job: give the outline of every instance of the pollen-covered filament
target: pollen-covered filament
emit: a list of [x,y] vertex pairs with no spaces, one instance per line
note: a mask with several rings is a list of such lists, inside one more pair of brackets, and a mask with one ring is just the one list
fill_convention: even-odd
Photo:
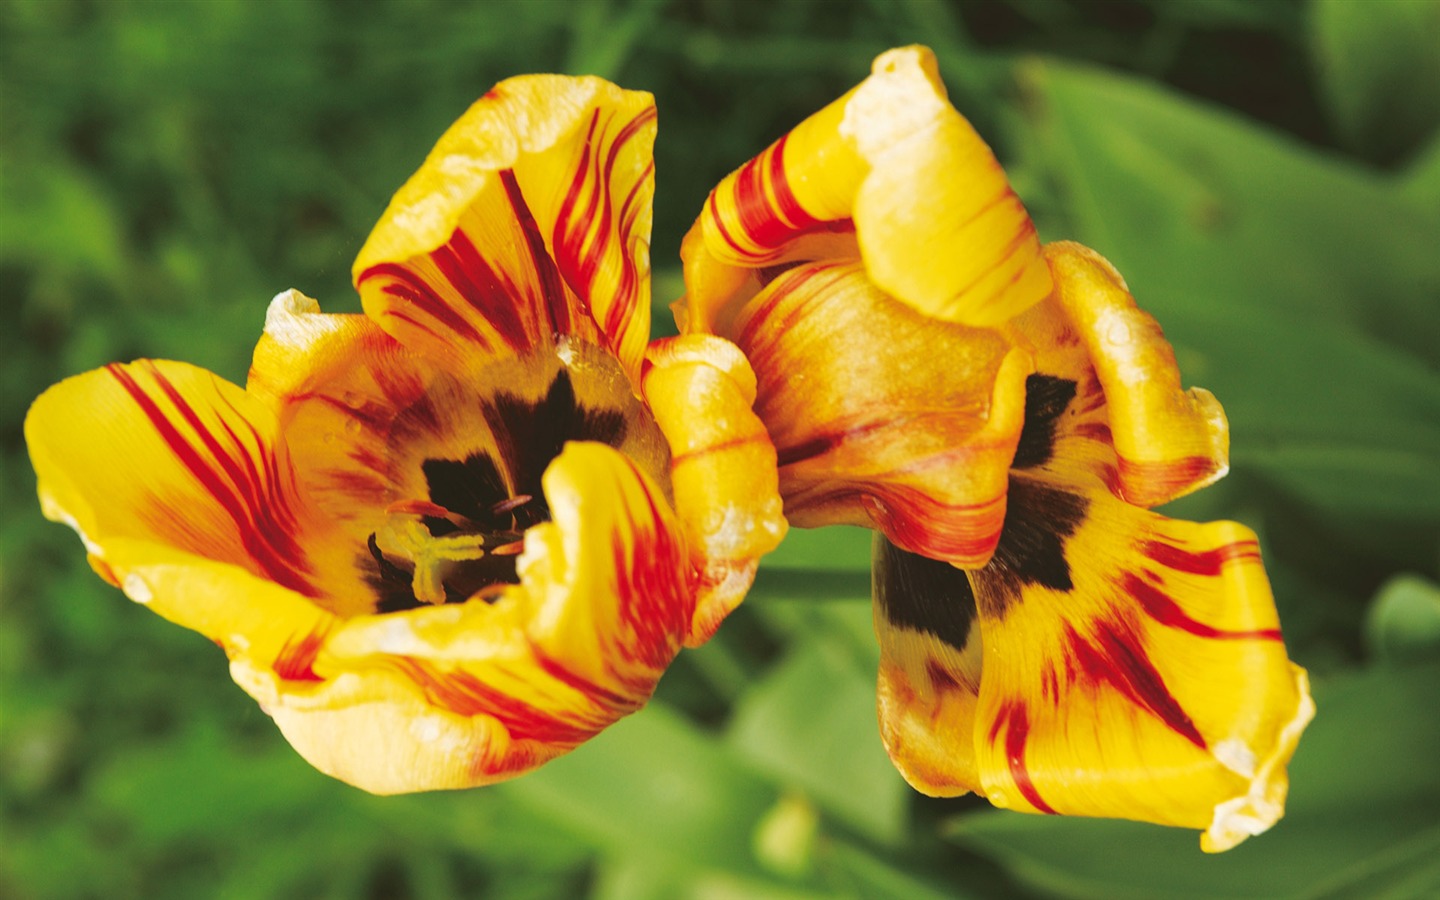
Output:
[[[482,560],[488,556],[515,556],[523,548],[522,534],[514,531],[486,532],[474,530],[474,523],[435,504],[422,501],[408,501],[392,505],[388,510],[386,522],[374,535],[375,545],[389,562],[404,561],[413,566],[411,586],[416,601],[436,605],[447,603],[446,581],[461,564]],[[426,519],[447,521],[459,529],[445,534],[434,534]]]

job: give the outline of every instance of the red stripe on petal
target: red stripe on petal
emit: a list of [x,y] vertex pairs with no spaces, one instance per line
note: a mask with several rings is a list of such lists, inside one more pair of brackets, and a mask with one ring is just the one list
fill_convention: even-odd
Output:
[[526,244],[541,295],[540,306],[548,315],[550,334],[545,336],[577,334],[563,280],[530,208],[523,195],[513,170],[505,169],[498,173]]
[[603,687],[573,672],[558,660],[546,654],[532,642],[529,647],[541,669],[552,678],[585,695],[598,705],[607,706],[621,713],[632,711],[643,704],[643,698],[628,697]]
[[1226,639],[1283,640],[1280,629],[1231,630],[1220,629],[1196,620],[1183,610],[1175,600],[1158,588],[1146,582],[1132,573],[1126,572],[1122,588],[1137,600],[1147,614],[1157,622],[1168,627],[1177,628],[1200,637],[1211,639]]
[[1113,443],[1113,436],[1110,428],[1106,423],[1088,422],[1079,424],[1074,427],[1074,432],[1077,436],[1101,442],[1108,445]]
[[530,740],[549,745],[574,746],[586,740],[609,722],[610,716],[591,722],[569,722],[489,686],[472,674],[462,671],[438,672],[425,663],[410,657],[394,657],[394,664],[421,689],[431,703],[463,716],[487,715],[504,726],[514,741]]
[[[380,288],[381,292],[411,305],[417,310],[447,328],[455,334],[488,349],[489,343],[472,324],[461,316],[422,279],[417,274],[396,263],[381,263],[366,270],[357,278],[357,286],[373,278],[383,278],[388,280]],[[414,323],[414,318],[403,315],[403,307],[388,313]],[[435,333],[434,329],[425,327],[426,332]]]
[[1206,749],[1207,745],[1189,715],[1174,698],[1137,638],[1133,628],[1121,623],[1099,620],[1096,624],[1093,644],[1067,625],[1066,637],[1070,655],[1079,665],[1085,676],[1093,683],[1105,682],[1136,705],[1151,712],[1172,730],[1201,749]]
[[1189,487],[1205,480],[1220,468],[1219,461],[1207,456],[1193,456],[1169,461],[1135,462],[1120,455],[1118,463],[1123,493],[1121,498],[1135,505],[1148,507],[1172,499]]
[[[197,433],[214,461],[224,469],[229,481],[184,437],[143,387],[118,363],[106,367],[150,421],[153,428],[200,485],[219,504],[235,526],[242,547],[261,573],[276,583],[310,597],[318,593],[308,580],[308,571],[302,551],[294,538],[294,523],[283,496],[274,491],[274,484],[259,485],[248,482],[246,473],[217,441],[172,383],[153,364],[141,363],[188,425]],[[185,510],[174,510],[171,514],[184,516]],[[254,474],[253,461],[246,466]]]
[[1002,706],[990,730],[990,741],[994,742],[1001,728],[1006,731],[1004,751],[1010,774],[1020,792],[1030,804],[1042,813],[1054,815],[1057,811],[1043,799],[1034,784],[1024,760],[1025,750],[1029,729],[1027,709],[1023,702],[1013,701]]
[[751,255],[748,250],[737,242],[725,226],[719,210],[717,195],[719,191],[712,191],[708,200],[710,222],[714,224],[720,236],[729,246],[734,251],[742,256],[747,257]]
[[1142,545],[1141,550],[1146,556],[1165,567],[1189,574],[1214,577],[1219,574],[1224,566],[1235,561],[1260,561],[1259,542],[1252,540],[1234,542],[1200,553],[1194,553],[1160,541],[1149,541]]
[[496,269],[485,259],[462,229],[457,229],[447,244],[431,253],[431,258],[460,293],[464,300],[491,324],[509,346],[515,349],[527,349],[533,341],[522,314],[523,305],[526,301],[521,288],[503,272]]
[[768,441],[768,435],[762,432],[735,438],[682,453],[671,457],[671,464],[672,470],[681,464],[701,458],[709,454],[731,450],[750,444]]
[[314,672],[313,664],[325,639],[325,634],[320,631],[306,633],[298,639],[286,643],[272,665],[272,669],[283,679],[290,681],[321,681],[325,680]]
[[799,202],[789,184],[783,160],[784,151],[789,135],[781,137],[774,147],[771,156],[769,171],[771,188],[775,196],[777,211],[779,215],[788,225],[792,232],[800,233],[820,224],[821,220],[811,215]]
[[621,621],[632,636],[622,652],[628,661],[636,662],[653,671],[663,670],[672,661],[689,626],[694,613],[694,600],[685,581],[686,553],[674,534],[665,527],[660,507],[633,461],[624,459],[644,489],[649,511],[647,527],[642,528],[632,519],[622,527],[635,537],[632,549],[617,534],[612,543]]

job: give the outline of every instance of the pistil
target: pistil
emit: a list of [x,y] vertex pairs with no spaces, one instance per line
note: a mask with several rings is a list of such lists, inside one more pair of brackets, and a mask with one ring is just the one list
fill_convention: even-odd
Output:
[[[417,601],[435,605],[447,602],[446,582],[463,563],[479,561],[489,556],[513,556],[523,549],[522,535],[514,531],[486,532],[475,530],[477,524],[429,501],[404,501],[387,508],[388,518],[374,536],[374,544],[390,564],[400,559],[409,562],[413,568],[410,587]],[[436,536],[425,523],[425,518],[446,520],[461,530]]]

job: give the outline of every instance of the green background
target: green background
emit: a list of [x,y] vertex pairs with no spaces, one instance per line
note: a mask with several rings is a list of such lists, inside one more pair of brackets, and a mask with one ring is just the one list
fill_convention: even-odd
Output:
[[[843,2],[349,3],[6,0],[0,4],[0,592],[0,895],[9,898],[492,898],[1421,897],[1440,894],[1440,116],[1440,2],[1312,2]],[[493,789],[382,800],[310,770],[229,677],[216,647],[135,607],[89,572],[73,533],[40,519],[19,424],[32,397],[58,379],[111,361],[146,356],[186,359],[241,381],[270,296],[299,287],[332,311],[357,310],[348,265],[385,203],[447,125],[497,79],[538,70],[599,74],[658,95],[656,300],[679,294],[677,246],[711,184],[862,77],[877,51],[913,41],[934,46],[957,105],[995,146],[1046,239],[1076,238],[1107,254],[1174,341],[1185,378],[1218,394],[1233,424],[1233,474],[1219,486],[1176,505],[1177,516],[1238,518],[1261,532],[1292,657],[1311,670],[1320,711],[1293,762],[1290,813],[1270,832],[1219,858],[1201,855],[1195,834],[1135,824],[1006,814],[972,798],[938,801],[914,795],[887,764],[875,727],[866,535],[846,529],[799,533],[768,561],[749,600],[705,649],[681,655],[649,708],[536,774]]]

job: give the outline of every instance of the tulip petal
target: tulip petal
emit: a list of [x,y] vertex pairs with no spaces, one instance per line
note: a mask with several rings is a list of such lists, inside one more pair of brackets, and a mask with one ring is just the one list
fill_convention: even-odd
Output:
[[239,666],[236,677],[272,715],[296,749],[320,770],[374,793],[468,787],[515,776],[569,750],[645,702],[687,634],[693,614],[682,532],[659,486],[625,456],[602,444],[571,442],[546,471],[543,491],[554,520],[529,529],[519,565],[520,582],[495,598],[385,615],[355,617],[338,626],[317,653],[312,666],[324,683],[299,686],[276,679],[270,671]]
[[1203,848],[1221,851],[1266,828],[1283,814],[1287,763],[1312,710],[1304,672],[1288,661],[1255,535],[1231,521],[1200,524],[1172,520],[1121,501],[1110,491],[1116,458],[1087,415],[1104,414],[1104,405],[1073,382],[1049,374],[1030,377],[1026,425],[1014,462],[1004,534],[989,566],[971,573],[983,639],[984,674],[976,727],[983,790],[997,805],[1030,811],[1121,817],[1204,829]]
[[1303,671],[1288,662],[1254,534],[1232,522],[1197,524],[1170,520],[1119,501],[1097,483],[1084,490],[1063,480],[1017,476],[1011,495],[1012,522],[991,566],[973,574],[984,644],[984,673],[976,732],[984,793],[997,805],[1026,811],[1120,817],[1203,829],[1205,850],[1223,850],[1265,829],[1283,815],[1287,762],[1312,711]]
[[39,480],[42,507],[48,517],[74,526],[93,555],[104,560],[108,543],[117,539],[159,545],[243,569],[306,596],[318,597],[326,591],[318,571],[323,567],[308,540],[331,532],[307,510],[298,494],[290,458],[278,440],[274,414],[237,387],[204,370],[183,363],[143,360],[127,365],[115,364],[68,379],[40,395],[26,418],[26,438]]
[[647,352],[643,394],[671,448],[671,478],[677,509],[689,540],[692,566],[700,573],[694,622],[686,643],[696,647],[710,638],[723,619],[740,603],[753,580],[760,557],[777,547],[787,529],[778,488],[775,449],[761,421],[752,411],[756,386],[755,376],[743,354],[733,344],[711,335],[688,335],[654,342]]
[[998,325],[1046,296],[1051,286],[1033,225],[989,148],[950,104],[929,48],[914,46],[887,51],[875,60],[871,75],[853,90],[809,118],[726,179],[711,194],[697,225],[701,240],[686,242],[689,317],[693,330],[712,331],[723,318],[736,278],[722,276],[724,268],[752,269],[787,261],[855,255],[835,248],[857,245],[868,275],[880,289],[926,316],[973,326]]
[[443,135],[420,170],[396,194],[356,260],[352,273],[367,312],[399,340],[438,359],[456,361],[477,350],[495,354],[521,352],[548,344],[556,334],[591,340],[616,354],[635,378],[649,329],[649,261],[655,108],[650,94],[622,90],[600,79],[544,75],[511,78],[495,86]]
[[919,791],[932,796],[953,796],[980,789],[981,784],[973,734],[981,683],[981,634],[976,619],[976,600],[965,571],[947,563],[907,552],[879,534],[875,536],[872,569],[875,627],[881,650],[877,693],[880,730],[886,750],[906,781]]
[[758,383],[756,411],[768,429],[778,453],[781,488],[789,521],[803,527],[842,523],[877,527],[906,550],[971,566],[983,565],[993,550],[1003,521],[1007,470],[1020,433],[1029,356],[996,331],[943,323],[925,317],[874,289],[858,263],[802,264],[779,275],[741,309],[734,322],[733,337],[755,367]]
[[1106,422],[1118,460],[1112,488],[1121,499],[1146,508],[1164,503],[1217,481],[1228,472],[1228,427],[1223,409],[1211,393],[1201,388],[1182,390],[1174,353],[1155,319],[1137,307],[1118,272],[1100,255],[1078,243],[1060,242],[1044,247],[1057,289],[1053,301],[1034,308],[1021,326],[1058,308],[1079,346],[1069,339],[1047,339],[1047,343],[1064,349],[1055,355],[1057,364],[1040,368],[1075,378],[1093,369],[1108,409]]

